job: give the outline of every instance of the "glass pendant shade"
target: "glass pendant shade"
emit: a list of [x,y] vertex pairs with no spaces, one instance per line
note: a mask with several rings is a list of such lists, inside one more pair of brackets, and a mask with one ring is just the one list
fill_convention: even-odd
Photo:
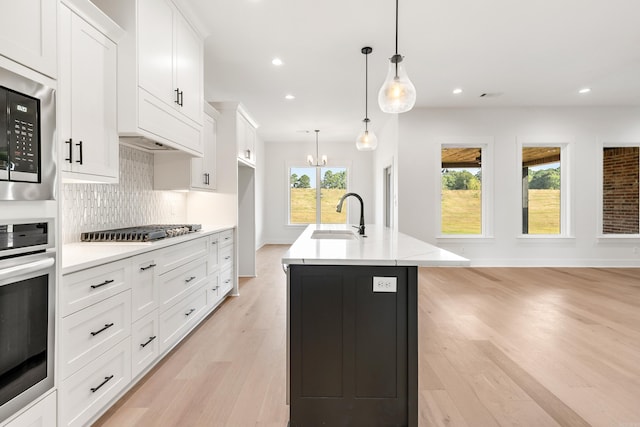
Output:
[[378,141],[377,137],[373,131],[363,130],[358,136],[356,142],[356,146],[359,151],[371,151],[377,148]]
[[400,56],[396,54],[390,61],[387,76],[378,94],[378,102],[382,111],[386,113],[402,113],[411,110],[415,104],[416,98],[416,91],[414,86],[408,77]]

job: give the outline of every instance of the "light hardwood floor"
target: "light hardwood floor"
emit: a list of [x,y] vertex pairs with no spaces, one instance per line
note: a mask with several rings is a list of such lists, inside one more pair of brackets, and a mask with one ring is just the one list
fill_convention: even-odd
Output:
[[[550,268],[420,268],[419,287],[419,399],[420,426],[590,426],[623,427],[640,427],[640,269]],[[288,419],[288,408],[285,404],[285,277],[279,261],[287,247],[275,245],[262,248],[258,253],[258,278],[242,279],[240,285],[241,297],[229,299],[177,348],[97,422],[97,426],[263,426],[284,427]]]

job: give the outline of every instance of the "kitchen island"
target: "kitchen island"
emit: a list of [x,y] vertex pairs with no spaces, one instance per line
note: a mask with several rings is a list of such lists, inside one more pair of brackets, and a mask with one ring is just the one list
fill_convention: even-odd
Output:
[[288,266],[288,385],[291,427],[324,425],[345,426],[417,426],[418,356],[417,306],[418,266],[469,266],[467,259],[387,228],[368,225],[365,237],[354,233],[350,226],[330,225],[309,225],[283,257],[282,264]]

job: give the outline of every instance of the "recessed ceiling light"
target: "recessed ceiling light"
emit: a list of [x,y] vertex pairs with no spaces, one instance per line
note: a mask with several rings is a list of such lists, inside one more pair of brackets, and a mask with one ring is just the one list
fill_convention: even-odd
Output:
[[460,94],[464,91],[460,88],[455,88],[452,92],[452,93],[458,95],[456,94]]
[[295,98],[295,96],[291,94],[287,94],[286,96],[285,94],[285,99],[290,100],[296,99]]
[[579,90],[580,95],[581,94],[585,94],[591,92],[591,88],[586,87]]
[[283,65],[283,61],[279,58],[275,57],[277,58],[273,58],[272,61],[271,61],[274,66],[279,66]]

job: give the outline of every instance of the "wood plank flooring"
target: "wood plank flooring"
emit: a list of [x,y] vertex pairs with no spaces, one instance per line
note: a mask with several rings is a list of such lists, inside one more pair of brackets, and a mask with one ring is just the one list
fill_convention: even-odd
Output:
[[[532,426],[577,426],[640,427],[640,269],[551,268],[420,268],[419,297],[419,398],[420,426]],[[94,425],[99,426],[237,426],[284,427],[288,419],[288,407],[285,403],[286,300],[285,296],[286,279],[279,262],[286,246],[270,245],[258,251],[258,278],[240,280],[241,297],[229,299]]]

